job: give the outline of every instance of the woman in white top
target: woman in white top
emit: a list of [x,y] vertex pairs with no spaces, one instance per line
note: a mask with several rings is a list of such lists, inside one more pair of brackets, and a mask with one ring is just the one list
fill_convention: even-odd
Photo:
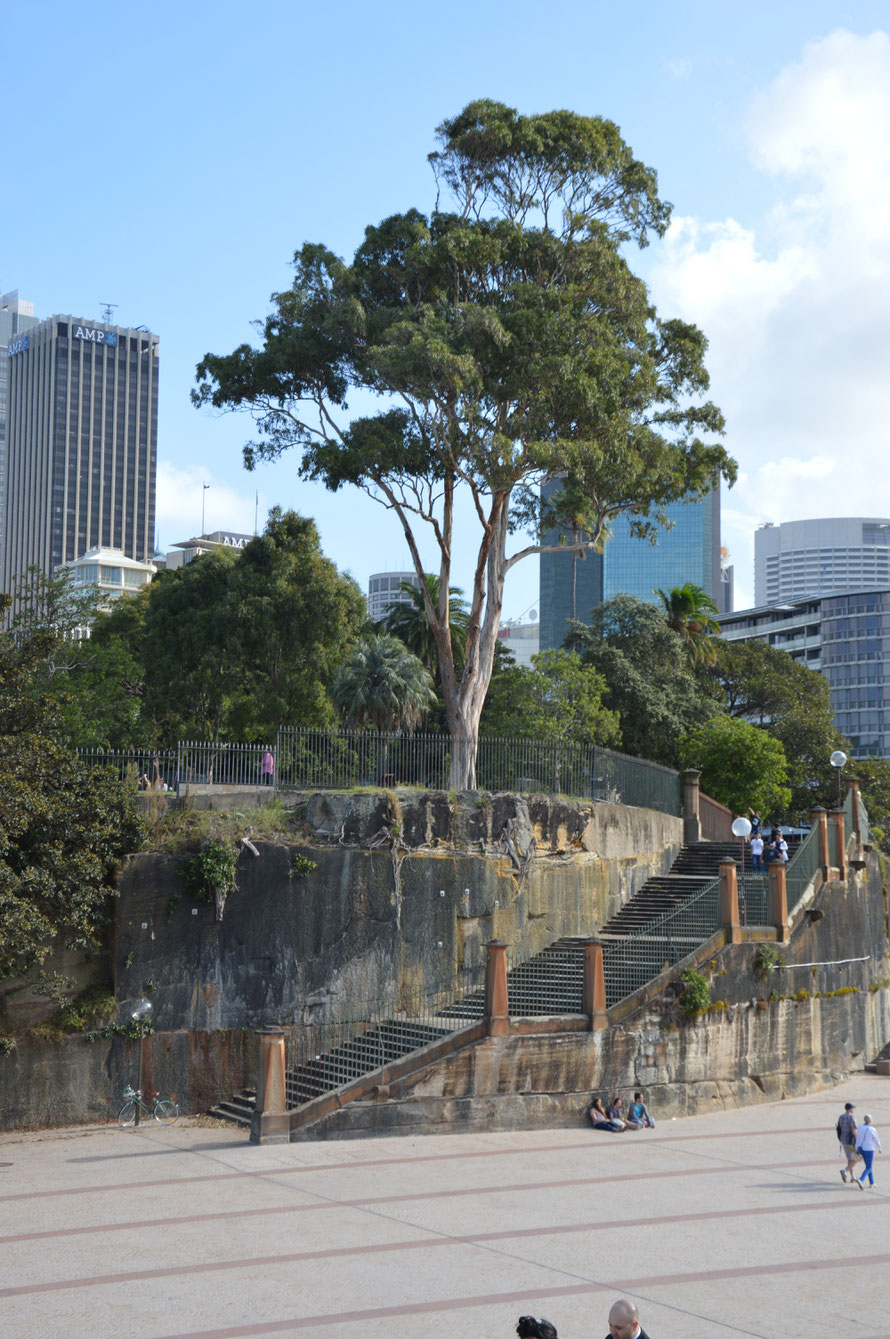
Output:
[[872,1123],[872,1117],[866,1113],[863,1117],[863,1123],[857,1128],[855,1148],[862,1154],[865,1165],[862,1175],[856,1182],[863,1191],[866,1174],[869,1178],[870,1186],[875,1187],[872,1165],[875,1151],[882,1152],[882,1148],[877,1132]]

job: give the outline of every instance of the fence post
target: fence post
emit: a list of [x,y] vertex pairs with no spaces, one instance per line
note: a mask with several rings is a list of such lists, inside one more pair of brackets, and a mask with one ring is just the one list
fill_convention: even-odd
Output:
[[777,940],[783,943],[790,943],[790,927],[788,921],[786,871],[785,863],[775,862],[769,866],[769,903],[768,912],[769,922],[775,927]]
[[699,796],[699,790],[700,770],[686,769],[681,774],[683,793],[684,830],[683,837],[684,843],[700,842],[701,838],[701,830]]
[[493,1036],[509,1036],[510,1028],[506,957],[506,944],[497,940],[492,940],[486,945],[487,953],[485,991],[485,1017],[488,1024],[488,1035]]
[[281,1028],[271,1027],[258,1031],[260,1046],[259,1069],[256,1092],[256,1106],[251,1125],[250,1142],[260,1144],[289,1143],[290,1129],[289,1118],[286,1108],[285,1085],[286,1068],[285,1049],[285,1037]]
[[726,860],[719,863],[720,888],[719,893],[719,922],[724,930],[727,943],[741,943],[741,932],[739,912],[736,866],[734,860]]
[[604,969],[603,946],[601,942],[591,939],[584,943],[583,1011],[587,1014],[591,1031],[604,1030],[608,1025]]
[[845,817],[843,808],[836,808],[831,814],[834,826],[836,865],[838,878],[842,882],[846,880],[846,856]]
[[811,823],[818,828],[818,863],[822,875],[823,881],[827,881],[829,877],[830,860],[827,825],[827,813],[823,806],[815,806],[811,812]]
[[859,785],[859,779],[853,776],[849,776],[846,781],[848,794],[851,794],[852,828],[852,832],[856,839],[857,844],[861,844],[860,814],[859,805],[860,800]]

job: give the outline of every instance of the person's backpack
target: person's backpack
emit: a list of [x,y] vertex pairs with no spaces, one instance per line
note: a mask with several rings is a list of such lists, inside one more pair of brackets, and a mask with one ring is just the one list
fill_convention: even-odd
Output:
[[839,1117],[836,1126],[836,1134],[839,1144],[843,1144],[842,1131],[841,1120]]

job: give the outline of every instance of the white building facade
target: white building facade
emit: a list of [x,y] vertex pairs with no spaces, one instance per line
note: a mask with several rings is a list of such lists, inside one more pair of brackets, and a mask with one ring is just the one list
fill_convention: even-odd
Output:
[[755,533],[755,607],[843,591],[890,588],[890,518],[824,518],[761,526]]

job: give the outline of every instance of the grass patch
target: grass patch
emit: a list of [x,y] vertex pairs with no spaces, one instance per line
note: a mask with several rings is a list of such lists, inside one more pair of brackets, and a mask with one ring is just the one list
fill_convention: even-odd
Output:
[[152,850],[179,856],[198,853],[203,843],[235,841],[246,834],[249,827],[251,840],[287,844],[306,834],[300,810],[287,810],[279,796],[273,796],[260,806],[233,810],[198,810],[187,804],[180,809],[170,811],[163,815],[152,828],[149,845]]

